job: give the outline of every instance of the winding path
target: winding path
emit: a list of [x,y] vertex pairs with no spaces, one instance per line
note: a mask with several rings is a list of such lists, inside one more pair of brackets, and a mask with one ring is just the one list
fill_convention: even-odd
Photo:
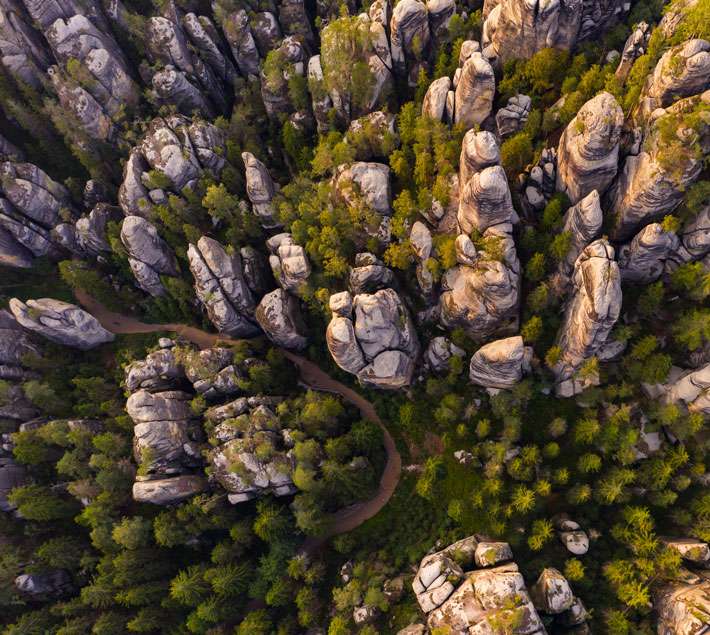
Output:
[[[401,457],[396,448],[394,440],[371,403],[355,391],[331,377],[313,362],[288,350],[280,349],[283,354],[298,367],[303,383],[312,389],[339,394],[344,399],[359,408],[363,417],[377,424],[383,432],[384,446],[387,458],[377,492],[371,499],[354,504],[336,512],[326,534],[306,541],[301,549],[310,552],[315,550],[330,537],[351,531],[378,513],[388,502],[395,490],[399,480],[401,469]],[[207,332],[189,325],[172,323],[164,324],[150,324],[144,323],[133,317],[113,312],[83,291],[75,289],[75,295],[80,304],[96,318],[106,330],[116,334],[131,334],[170,331],[190,341],[202,349],[222,343],[235,343],[239,341],[222,335]]]

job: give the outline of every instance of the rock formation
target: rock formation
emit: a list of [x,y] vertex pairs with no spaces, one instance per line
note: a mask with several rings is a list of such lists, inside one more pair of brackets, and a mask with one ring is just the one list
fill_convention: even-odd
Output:
[[684,633],[702,633],[710,621],[710,580],[704,577],[693,582],[671,582],[661,587],[654,593],[653,604],[658,617],[658,632],[663,634]]
[[487,229],[482,236],[487,248],[479,251],[465,233],[459,236],[456,243],[458,265],[446,272],[442,280],[442,293],[439,301],[440,321],[447,328],[462,327],[468,335],[478,342],[497,334],[506,335],[517,332],[519,296],[519,263],[511,235],[512,229],[509,224]]
[[585,380],[576,375],[585,362],[595,355],[605,343],[620,313],[622,299],[619,268],[614,258],[614,250],[604,238],[594,242],[584,249],[576,261],[572,282],[574,287],[573,294],[566,308],[563,322],[557,334],[556,344],[560,349],[560,358],[553,368],[556,378],[558,396],[571,396],[583,390]]
[[311,267],[304,248],[295,243],[290,233],[281,233],[267,239],[267,247],[271,253],[269,261],[275,280],[285,290],[295,295],[299,295],[303,290],[311,273]]
[[257,322],[269,338],[277,345],[287,349],[302,350],[307,346],[306,330],[301,315],[298,299],[282,289],[277,289],[265,295],[258,304],[255,314]]
[[490,115],[495,93],[495,77],[490,63],[479,52],[475,52],[464,63],[460,77],[456,85],[454,117],[455,123],[463,125],[467,128],[480,124]]
[[338,166],[334,178],[334,185],[337,197],[341,199],[350,206],[355,206],[362,200],[373,210],[381,216],[390,216],[392,212],[390,205],[391,198],[390,179],[390,168],[385,164],[370,162],[357,162],[351,164]]
[[501,139],[512,135],[520,131],[526,125],[531,108],[531,99],[526,95],[519,94],[509,98],[506,106],[497,111],[495,118],[498,134]]
[[395,282],[395,278],[392,270],[373,254],[366,252],[355,255],[355,266],[350,269],[348,286],[351,294],[356,295],[363,293],[372,293],[380,289],[391,287]]
[[451,87],[451,81],[449,77],[441,77],[430,84],[425,95],[422,105],[422,115],[440,121],[444,119],[446,111],[446,103],[449,91]]
[[251,337],[259,333],[259,329],[254,320],[254,312],[257,304],[245,279],[240,253],[230,253],[216,240],[203,235],[196,245],[190,244],[187,251],[190,269],[195,280],[195,288],[197,296],[204,305],[210,319],[219,332],[236,337]]
[[634,63],[640,56],[644,54],[651,34],[649,26],[646,22],[640,22],[626,40],[617,69],[615,73],[616,77],[624,83]]
[[524,346],[522,337],[516,336],[494,341],[483,346],[475,352],[470,361],[469,376],[472,383],[488,388],[497,389],[509,389],[515,386],[522,378],[524,374],[529,372],[533,352],[531,347]]
[[459,178],[459,187],[462,192],[465,187],[474,175],[489,167],[500,165],[500,150],[495,135],[487,131],[478,131],[472,129],[467,131],[463,139],[460,157]]
[[504,169],[498,165],[485,168],[480,172],[476,172],[462,187],[457,217],[460,232],[469,234],[474,230],[481,233],[494,226],[518,222],[518,218],[512,204],[512,199]]
[[102,327],[96,318],[75,305],[48,298],[43,298],[36,300],[30,299],[25,303],[13,297],[9,303],[9,307],[18,323],[25,328],[38,334],[58,344],[82,350],[87,350],[114,340],[114,335]]
[[565,214],[563,221],[562,232],[570,234],[570,246],[566,256],[560,263],[559,270],[565,278],[569,278],[573,273],[575,262],[585,247],[595,239],[601,231],[603,220],[603,214],[600,204],[600,198],[597,190],[593,190],[574,205],[569,208]]
[[445,373],[449,368],[452,357],[463,358],[465,354],[464,350],[456,345],[447,338],[442,336],[437,336],[431,340],[423,354],[423,362],[426,369],[434,373]]
[[671,231],[665,231],[659,223],[653,223],[643,228],[633,239],[630,243],[620,247],[618,259],[620,272],[623,280],[641,284],[648,284],[658,279],[664,271],[667,260],[677,252],[680,242],[676,234]]
[[402,76],[406,75],[408,69],[419,60],[423,60],[426,56],[431,38],[431,32],[429,24],[426,5],[419,0],[403,0],[395,5],[390,24],[390,36],[391,54],[395,67]]
[[419,342],[409,312],[396,292],[390,288],[379,290],[372,294],[359,294],[354,297],[348,292],[337,293],[329,298],[332,317],[327,329],[326,340],[331,354],[340,368],[355,375],[364,384],[386,389],[394,389],[410,385],[419,350]]
[[24,368],[23,360],[26,355],[33,357],[41,355],[39,347],[33,343],[29,335],[9,312],[5,310],[0,310],[0,380],[20,380],[32,378],[32,374]]
[[560,140],[557,155],[557,189],[566,192],[573,205],[595,189],[600,195],[604,193],[616,175],[618,159],[619,143],[624,117],[621,108],[610,93],[603,92],[584,104],[575,117],[567,126]]
[[278,227],[278,223],[272,203],[275,192],[275,186],[268,171],[262,162],[249,152],[243,152],[242,157],[246,170],[246,184],[247,194],[252,204],[254,211],[263,227],[268,228]]
[[140,216],[127,216],[124,220],[121,227],[121,240],[129,256],[129,263],[136,279],[138,286],[147,293],[153,296],[161,296],[165,291],[159,275],[178,276],[177,262],[174,255],[167,244],[159,235],[155,226]]

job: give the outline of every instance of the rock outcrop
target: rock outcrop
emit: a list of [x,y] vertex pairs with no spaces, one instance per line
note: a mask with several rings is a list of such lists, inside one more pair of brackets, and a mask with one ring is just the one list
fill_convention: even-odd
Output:
[[559,614],[571,608],[574,601],[574,596],[568,582],[558,570],[553,568],[546,568],[541,573],[538,579],[529,591],[535,608],[542,612],[549,614]]
[[459,178],[459,187],[462,192],[465,187],[473,176],[487,168],[500,164],[500,149],[494,134],[487,131],[478,131],[471,129],[464,135],[460,157]]
[[104,253],[111,252],[111,247],[108,241],[106,231],[108,222],[120,218],[120,208],[104,203],[97,203],[88,214],[83,216],[76,221],[75,226],[77,246],[86,254],[93,257],[97,257]]
[[469,377],[472,383],[488,388],[497,389],[509,389],[515,386],[529,370],[533,352],[531,347],[525,347],[521,336],[515,336],[509,338],[493,341],[478,349],[471,358],[469,370]]
[[459,235],[456,242],[457,259],[459,264],[446,272],[442,280],[442,292],[439,302],[441,324],[448,328],[462,327],[468,335],[479,342],[494,335],[508,335],[517,332],[519,300],[519,263],[511,234],[513,229],[509,224],[488,228],[483,235],[484,249],[478,250],[466,234]]
[[660,634],[689,634],[702,633],[710,622],[710,579],[704,578],[691,583],[677,582],[671,582],[661,587],[654,594],[653,603],[658,619],[657,629]]
[[196,245],[190,244],[187,251],[190,269],[194,278],[196,294],[204,306],[211,321],[219,332],[236,337],[251,337],[261,332],[253,319],[256,303],[251,290],[245,280],[240,253],[235,252],[230,254],[218,241],[203,235]]
[[0,16],[0,62],[15,80],[30,86],[37,91],[43,88],[44,74],[51,63],[50,55],[41,37],[33,28],[30,21],[20,6],[4,6]]
[[194,474],[183,474],[169,478],[158,478],[134,482],[132,490],[133,499],[137,502],[146,503],[162,506],[174,505],[206,490],[207,482],[204,477]]
[[620,247],[618,259],[620,272],[623,280],[640,284],[648,284],[658,279],[665,270],[667,260],[675,254],[680,246],[680,242],[676,234],[672,231],[665,231],[660,223],[653,223],[643,228],[633,239],[630,243]]
[[330,297],[332,317],[327,329],[326,340],[331,354],[340,368],[355,375],[363,384],[386,389],[397,389],[410,384],[419,351],[419,344],[416,332],[408,311],[398,294],[392,289],[380,289],[372,294],[359,294],[354,297],[348,292],[341,292]]
[[31,373],[24,368],[23,361],[26,355],[33,357],[40,355],[40,349],[32,341],[28,334],[8,311],[0,309],[0,380],[21,380],[32,377]]
[[710,413],[710,362],[700,369],[694,370],[684,370],[677,367],[672,367],[666,383],[662,388],[662,399],[669,403],[684,403],[690,411],[699,412],[706,414]]
[[381,216],[391,216],[391,206],[390,167],[384,164],[371,162],[356,162],[339,166],[337,167],[334,178],[334,188],[337,196],[350,206],[357,206],[360,201],[364,201],[371,209]]
[[599,351],[606,341],[620,314],[622,296],[621,291],[621,278],[618,265],[614,259],[614,250],[604,238],[594,242],[584,249],[576,261],[572,281],[574,288],[572,296],[567,305],[563,322],[557,334],[556,344],[560,350],[559,360],[553,368],[556,378],[556,390],[558,396],[571,396],[581,391],[592,378],[583,378],[576,376],[582,365]]
[[275,185],[264,164],[249,152],[243,152],[242,157],[246,170],[246,184],[247,194],[252,204],[253,210],[264,228],[273,228],[279,226],[272,203],[275,192]]
[[352,295],[356,295],[364,293],[372,293],[380,289],[391,287],[395,282],[394,272],[389,268],[379,259],[375,255],[368,252],[356,253],[354,266],[350,270],[348,282],[348,286]]
[[289,233],[282,233],[269,238],[266,243],[270,253],[269,261],[274,278],[283,289],[295,295],[299,295],[303,290],[311,273],[311,266],[304,248],[294,242],[293,236]]
[[449,368],[452,357],[463,358],[465,354],[464,350],[456,345],[447,338],[442,336],[437,336],[430,341],[423,354],[423,362],[426,369],[434,373],[445,373]]
[[593,190],[567,211],[564,216],[562,232],[570,234],[570,245],[566,257],[561,261],[558,269],[566,280],[573,274],[575,262],[585,247],[591,243],[598,235],[601,230],[603,221],[603,214],[600,204],[600,198],[597,190]]
[[508,99],[507,105],[497,111],[495,118],[498,134],[501,139],[512,135],[520,131],[526,125],[531,108],[531,100],[529,96],[518,94]]
[[487,59],[478,52],[474,52],[464,63],[460,76],[456,84],[455,97],[454,120],[456,124],[461,124],[466,128],[470,128],[476,125],[480,125],[491,113],[495,91],[495,78],[493,70]]
[[616,175],[618,162],[619,142],[624,119],[623,112],[613,96],[604,91],[583,105],[575,117],[567,126],[559,142],[557,156],[557,189],[566,192],[571,202],[575,204],[595,189],[602,196]]
[[392,60],[399,74],[405,76],[417,62],[426,58],[431,40],[431,34],[426,5],[419,0],[403,0],[395,5],[390,24],[390,41]]
[[435,80],[429,85],[422,104],[422,115],[426,116],[438,121],[445,120],[447,98],[451,87],[451,81],[449,77],[445,76]]
[[616,77],[624,83],[633,65],[638,58],[645,53],[648,42],[651,32],[648,24],[642,21],[636,25],[634,30],[627,39],[623,48],[618,66],[615,72]]
[[48,298],[43,298],[36,300],[30,299],[25,303],[13,297],[9,303],[9,307],[18,323],[25,328],[38,334],[58,344],[82,350],[88,350],[114,340],[115,336],[105,329],[101,325],[92,315],[72,304]]
[[473,174],[465,184],[461,184],[462,188],[457,216],[460,233],[470,234],[473,230],[482,233],[489,228],[503,224],[515,223],[519,220],[513,207],[511,195],[504,169],[499,165],[493,165]]
[[121,227],[121,240],[129,256],[129,263],[136,279],[138,286],[147,293],[153,296],[160,296],[166,291],[160,279],[160,275],[177,276],[178,272],[177,262],[174,255],[165,241],[159,236],[157,228],[152,224],[140,216],[127,216],[124,220]]
[[255,314],[257,322],[269,338],[277,345],[287,349],[302,350],[307,346],[306,330],[301,314],[298,299],[282,289],[277,289],[265,295],[258,304]]

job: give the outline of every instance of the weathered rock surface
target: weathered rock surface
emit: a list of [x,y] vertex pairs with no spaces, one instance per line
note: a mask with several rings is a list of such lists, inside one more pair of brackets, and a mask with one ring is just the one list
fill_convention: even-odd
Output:
[[575,262],[584,248],[596,238],[601,230],[603,221],[603,214],[600,204],[600,198],[597,190],[593,190],[567,211],[564,217],[562,231],[570,234],[570,246],[565,259],[560,262],[559,271],[567,278],[573,274]]
[[116,219],[120,217],[120,209],[107,203],[97,203],[91,210],[88,215],[85,215],[76,221],[75,225],[77,245],[83,252],[91,256],[96,257],[104,253],[111,251],[111,247],[107,239],[106,231],[108,222]]
[[164,506],[176,504],[204,491],[209,487],[207,481],[203,476],[192,474],[184,474],[168,478],[161,478],[134,482],[132,491],[133,499],[137,502],[149,503]]
[[92,315],[72,304],[48,298],[28,300],[26,304],[16,298],[12,298],[9,303],[9,307],[18,323],[27,329],[37,333],[56,343],[82,350],[87,350],[114,340],[115,336],[101,326],[99,322]]
[[373,254],[365,252],[356,255],[355,260],[355,266],[350,269],[348,284],[351,294],[356,295],[364,293],[371,293],[380,289],[390,287],[395,283],[395,278],[392,270]]
[[511,234],[512,228],[509,224],[496,227],[491,227],[484,232],[483,239],[489,241],[492,248],[501,255],[477,250],[467,235],[457,238],[457,257],[459,264],[445,273],[442,282],[442,292],[439,303],[441,323],[448,328],[462,327],[470,337],[478,341],[488,338],[495,334],[508,335],[517,332],[519,296],[519,263]]
[[399,73],[405,75],[408,67],[417,61],[422,59],[426,56],[431,38],[431,33],[428,18],[426,5],[419,0],[403,0],[395,6],[390,23],[390,39],[392,59]]
[[304,324],[301,316],[298,299],[282,289],[277,289],[265,295],[258,304],[255,314],[256,320],[269,338],[277,345],[288,349],[303,350],[307,344]]
[[40,350],[32,341],[28,334],[8,311],[3,309],[0,313],[0,379],[16,379],[20,380],[31,376],[23,367],[23,358],[27,355],[32,357],[39,356]]
[[138,360],[131,363],[125,368],[125,384],[128,392],[135,392],[142,389],[154,392],[159,392],[175,388],[185,377],[184,367],[176,361],[172,346],[160,349],[149,354],[142,360]]
[[390,179],[390,167],[384,164],[371,162],[355,162],[355,163],[338,166],[334,177],[335,195],[351,206],[356,206],[361,199],[381,216],[388,216],[392,213],[390,205],[391,198]]
[[624,119],[623,112],[613,96],[609,93],[603,92],[584,104],[575,117],[567,126],[559,142],[557,156],[557,189],[566,192],[573,205],[595,189],[602,196],[616,175],[618,160],[619,142]]
[[710,580],[704,579],[694,584],[678,582],[672,582],[661,587],[654,593],[653,600],[654,608],[658,617],[657,629],[662,635],[681,634],[701,634],[710,622]]
[[684,561],[694,566],[699,566],[703,568],[710,568],[710,547],[707,542],[692,538],[661,537],[661,542],[670,548],[680,553]]
[[583,555],[587,553],[589,549],[589,536],[581,527],[577,522],[570,520],[565,514],[552,519],[559,539],[568,551],[575,555]]
[[465,351],[456,345],[447,338],[442,336],[437,336],[430,341],[423,355],[423,361],[426,368],[432,372],[437,373],[443,373],[447,371],[449,367],[449,361],[454,357],[461,358],[465,355]]
[[449,77],[442,77],[435,80],[429,85],[422,104],[422,115],[440,121],[444,118],[448,93],[451,87],[451,81]]
[[278,222],[275,217],[275,211],[272,205],[272,200],[275,193],[275,185],[264,164],[249,152],[243,152],[242,157],[246,170],[246,182],[247,194],[252,204],[254,211],[263,227],[268,228],[278,227]]
[[500,164],[500,150],[495,135],[487,131],[478,131],[472,129],[467,131],[463,139],[460,157],[459,178],[459,187],[463,190],[474,174],[482,171],[486,168]]
[[517,222],[518,218],[512,204],[511,195],[504,169],[499,165],[494,165],[474,174],[462,187],[457,217],[460,232],[468,234],[475,230],[482,233],[489,228],[498,225]]
[[618,66],[615,72],[616,77],[624,83],[634,63],[639,57],[645,53],[650,35],[650,29],[648,24],[642,21],[636,25],[634,31],[630,34],[625,43]]
[[532,348],[524,346],[522,337],[515,336],[508,338],[494,341],[487,344],[476,351],[470,360],[469,377],[471,382],[487,388],[502,389],[509,389],[516,385],[522,378],[524,374],[530,371],[530,364],[532,357]]
[[455,97],[455,109],[454,113],[455,123],[462,124],[467,128],[480,124],[490,115],[495,93],[495,78],[493,70],[489,62],[479,52],[474,52],[464,64],[456,86]]
[[43,85],[44,73],[51,63],[50,57],[42,38],[33,28],[30,21],[20,6],[11,6],[3,6],[3,10],[0,14],[0,61],[5,69],[17,80],[26,84],[37,90],[41,90]]
[[311,266],[304,248],[294,242],[293,236],[289,233],[282,233],[269,238],[266,243],[270,253],[269,262],[275,279],[283,289],[296,295],[303,290],[311,273]]
[[671,367],[666,384],[662,388],[661,396],[663,400],[669,403],[684,403],[690,411],[696,411],[706,414],[710,412],[710,362],[698,370],[684,370],[677,367]]
[[14,581],[14,585],[17,590],[24,595],[36,601],[61,597],[72,592],[73,586],[71,579],[67,571],[60,569],[53,569],[37,573],[27,574],[27,573],[17,576]]
[[531,108],[531,101],[530,96],[519,94],[509,98],[506,106],[497,111],[495,118],[498,134],[501,139],[510,136],[520,131],[526,124]]
[[547,568],[543,570],[535,584],[531,587],[530,592],[534,606],[539,610],[545,613],[552,614],[560,614],[572,607],[574,600],[574,596],[567,581],[559,571],[553,568]]
[[121,240],[129,256],[129,262],[139,287],[151,295],[156,296],[162,295],[165,291],[158,275],[178,276],[177,262],[174,255],[167,244],[158,234],[157,228],[152,224],[140,216],[127,216],[124,220],[121,227]]
[[419,350],[419,342],[409,313],[398,294],[392,289],[380,289],[372,294],[359,294],[353,298],[347,291],[331,296],[330,307],[333,314],[326,333],[327,344],[333,358],[342,369],[357,376],[361,383],[392,390],[410,384]]
[[623,280],[641,284],[647,284],[658,279],[665,269],[666,261],[678,250],[680,242],[676,234],[671,231],[665,231],[660,223],[653,223],[643,228],[633,239],[629,244],[620,247],[618,260],[620,272]]
[[583,383],[576,375],[581,366],[599,351],[606,341],[611,330],[619,317],[622,300],[619,269],[614,257],[614,250],[604,238],[594,242],[584,249],[576,261],[573,276],[573,294],[567,305],[563,322],[557,334],[556,344],[560,349],[560,357],[553,370],[556,377],[556,388],[558,396],[571,396],[583,389]]
[[240,253],[230,253],[216,240],[203,235],[196,245],[189,244],[187,252],[190,268],[195,281],[196,294],[207,310],[208,316],[219,332],[236,337],[251,337],[259,333],[259,329],[254,320],[256,302],[244,276]]

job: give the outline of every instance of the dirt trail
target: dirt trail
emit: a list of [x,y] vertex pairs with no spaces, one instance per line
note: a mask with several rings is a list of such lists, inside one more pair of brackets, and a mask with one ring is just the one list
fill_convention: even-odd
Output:
[[[393,439],[371,403],[355,391],[332,378],[318,366],[309,360],[288,350],[280,349],[284,355],[298,367],[303,383],[313,389],[339,394],[347,401],[359,408],[363,417],[377,424],[383,432],[384,447],[387,457],[386,463],[377,492],[372,498],[340,510],[333,515],[333,521],[326,535],[306,540],[302,549],[309,552],[317,549],[324,541],[333,536],[351,531],[379,512],[388,502],[395,490],[399,480],[401,469],[401,458]],[[117,313],[111,311],[85,292],[76,289],[75,295],[80,304],[88,311],[108,330],[116,334],[134,334],[167,331],[172,331],[203,349],[214,346],[220,342],[235,343],[239,340],[212,333],[184,324],[146,324],[133,317]]]

